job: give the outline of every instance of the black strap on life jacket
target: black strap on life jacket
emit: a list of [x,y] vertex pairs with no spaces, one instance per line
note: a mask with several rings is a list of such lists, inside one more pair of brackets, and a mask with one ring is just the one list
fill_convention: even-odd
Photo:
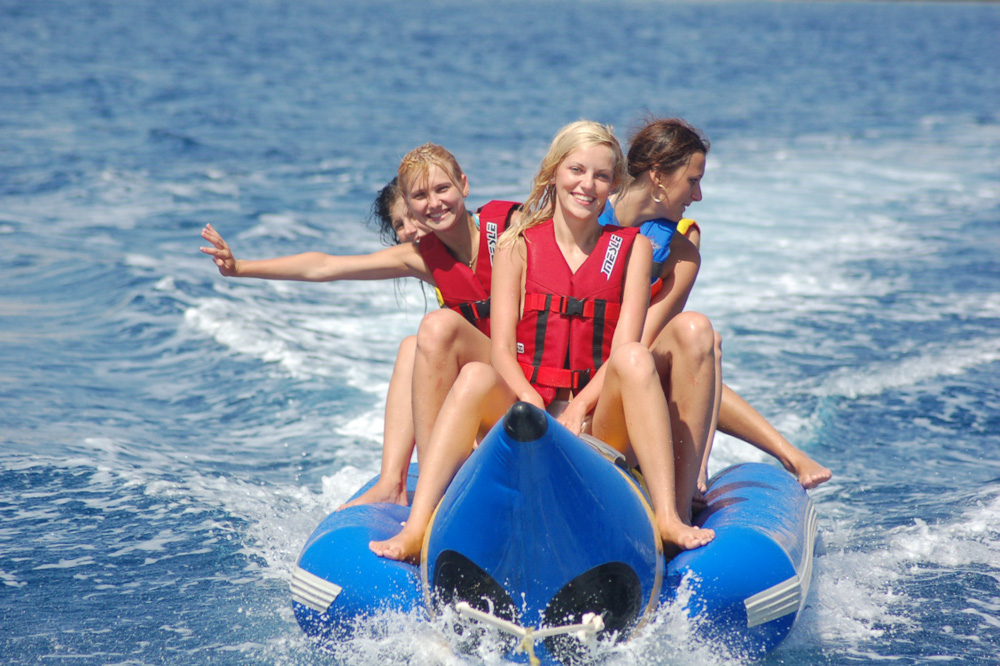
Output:
[[531,365],[521,364],[524,369],[531,372],[529,381],[547,386],[570,388],[577,391],[585,387],[593,375],[591,370],[572,370],[541,365],[544,349],[549,313],[554,312],[570,316],[579,316],[593,320],[593,337],[591,345],[591,352],[595,373],[603,363],[603,338],[606,318],[613,317],[616,322],[621,310],[621,304],[603,299],[580,299],[549,294],[533,293],[524,296],[524,309],[539,311],[535,332],[534,356]]
[[460,304],[453,308],[465,317],[471,324],[476,325],[478,321],[490,318],[490,299],[485,299],[478,301]]

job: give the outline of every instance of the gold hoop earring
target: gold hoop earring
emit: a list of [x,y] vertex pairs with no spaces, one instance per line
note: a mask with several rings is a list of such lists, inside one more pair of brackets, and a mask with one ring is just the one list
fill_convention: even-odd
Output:
[[[650,195],[653,201],[658,204],[663,202],[665,198],[658,199],[651,193]],[[658,184],[657,187],[664,190],[664,193],[666,193],[665,189],[663,188],[662,184]]]

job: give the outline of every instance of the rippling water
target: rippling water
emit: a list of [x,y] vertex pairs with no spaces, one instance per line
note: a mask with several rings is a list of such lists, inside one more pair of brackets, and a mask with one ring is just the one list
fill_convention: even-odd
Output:
[[[452,148],[471,178],[470,204],[522,196],[551,135],[566,121],[587,117],[615,124],[624,139],[645,112],[684,115],[713,139],[703,201],[689,211],[704,228],[704,265],[689,307],[708,313],[725,337],[725,377],[799,446],[836,471],[834,480],[811,493],[820,511],[821,549],[807,607],[792,634],[767,663],[994,662],[1000,639],[1000,132],[1000,5],[954,3],[458,3],[217,1],[28,3],[0,0],[0,657],[12,663],[454,663],[435,628],[406,617],[378,618],[365,636],[330,655],[305,640],[292,617],[287,580],[302,543],[322,517],[377,471],[384,395],[397,345],[434,303],[415,283],[311,284],[224,280],[199,250],[199,228],[209,221],[248,259],[316,249],[337,253],[374,251],[378,236],[362,223],[372,198],[408,149],[430,139]],[[609,663],[728,664],[740,659],[693,643],[676,609],[666,609],[639,639],[608,652]],[[713,468],[762,457],[748,446],[720,436]]]

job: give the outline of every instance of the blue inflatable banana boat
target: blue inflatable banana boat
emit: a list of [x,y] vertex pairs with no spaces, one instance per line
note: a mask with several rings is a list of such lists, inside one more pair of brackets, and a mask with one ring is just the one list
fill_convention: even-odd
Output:
[[[664,603],[680,603],[677,592],[684,588],[684,607],[698,636],[746,657],[758,657],[775,648],[788,634],[805,601],[811,575],[817,516],[806,493],[786,471],[756,462],[730,467],[713,478],[696,524],[715,530],[716,539],[705,547],[665,558],[642,485],[616,452],[596,441],[577,438],[542,410],[519,402],[488,435],[459,471],[439,505],[426,535],[420,566],[381,559],[370,552],[367,542],[396,534],[409,508],[383,504],[352,507],[329,515],[306,541],[290,583],[294,612],[304,632],[323,641],[345,640],[368,618],[379,612],[421,609],[433,618],[450,606],[469,625],[463,636],[473,643],[482,627],[491,627],[509,638],[507,658],[535,663],[571,663],[584,658],[589,640],[626,641]],[[407,483],[412,493],[416,482],[415,464]]]

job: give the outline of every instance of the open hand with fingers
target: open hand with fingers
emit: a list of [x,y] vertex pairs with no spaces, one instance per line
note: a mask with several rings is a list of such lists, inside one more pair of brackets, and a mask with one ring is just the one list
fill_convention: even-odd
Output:
[[217,231],[208,223],[202,231],[201,236],[206,240],[212,243],[212,247],[201,247],[202,252],[212,256],[214,262],[218,267],[221,275],[228,277],[236,276],[238,272],[237,267],[237,262],[229,246]]

